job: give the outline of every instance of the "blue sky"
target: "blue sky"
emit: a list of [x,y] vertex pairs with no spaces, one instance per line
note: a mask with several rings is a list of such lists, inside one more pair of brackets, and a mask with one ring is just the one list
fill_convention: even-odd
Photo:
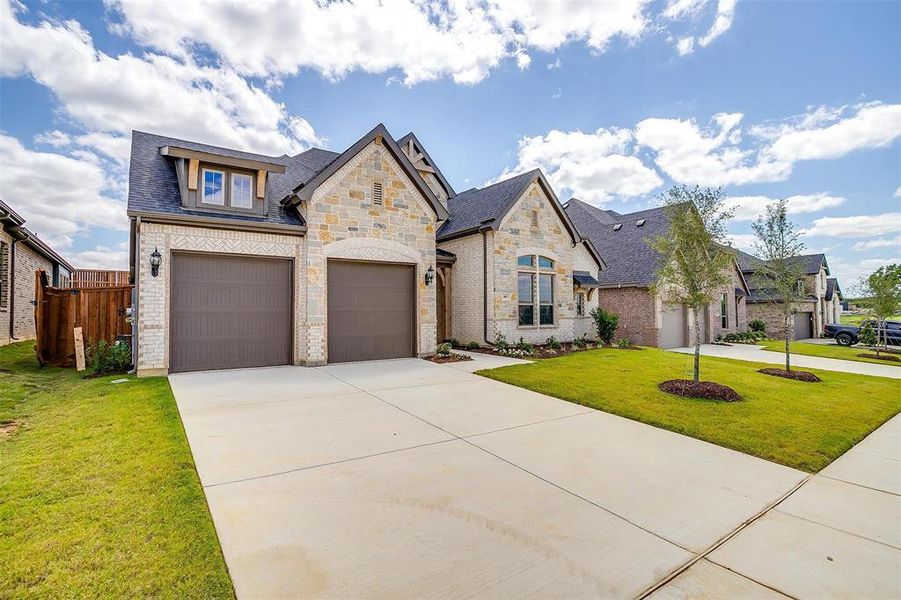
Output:
[[314,144],[340,151],[381,121],[398,137],[413,129],[458,192],[534,166],[543,168],[563,201],[572,196],[623,212],[646,208],[673,182],[725,187],[738,216],[731,226],[737,247],[749,248],[750,221],[773,199],[786,197],[810,252],[823,251],[845,287],[878,265],[901,258],[901,2],[749,2],[721,0],[559,4],[524,0],[453,0],[437,4],[392,0],[324,5],[285,2],[212,9],[203,3],[0,2],[0,152],[7,167],[0,175],[3,198],[27,217],[30,226],[80,266],[125,266],[124,204],[129,131],[139,129],[271,154],[292,153]]

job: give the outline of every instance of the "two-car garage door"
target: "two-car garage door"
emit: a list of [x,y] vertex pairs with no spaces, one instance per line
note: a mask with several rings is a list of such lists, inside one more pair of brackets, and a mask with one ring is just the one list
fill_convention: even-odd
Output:
[[186,254],[173,254],[171,269],[170,328],[170,372],[177,372],[291,364],[292,360],[293,322],[293,264],[292,260],[209,254]]

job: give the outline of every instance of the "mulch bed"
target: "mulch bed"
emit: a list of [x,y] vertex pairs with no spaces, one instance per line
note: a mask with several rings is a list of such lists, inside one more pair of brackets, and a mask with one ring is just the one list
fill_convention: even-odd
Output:
[[461,362],[469,361],[473,360],[472,357],[454,353],[447,355],[432,355],[424,357],[425,359],[438,364]]
[[[546,346],[536,345],[533,355],[513,356],[515,358],[520,358],[526,360],[538,358],[553,358],[569,354],[598,348],[602,346],[595,344],[591,344],[586,347],[579,347],[571,343],[561,343],[561,348],[555,350]],[[481,347],[477,349],[464,348],[460,349],[472,352],[476,352],[505,357],[512,357],[499,351],[492,347]],[[641,349],[638,347],[633,347],[629,349]]]
[[893,362],[901,362],[901,358],[898,356],[890,354],[883,354],[867,353],[857,354],[857,356],[870,359],[874,359]]
[[668,393],[685,397],[708,399],[729,402],[739,401],[741,398],[737,392],[730,387],[717,383],[704,381],[694,382],[693,380],[677,379],[672,379],[658,384],[658,388],[663,391]]
[[765,368],[757,370],[760,373],[805,382],[809,382],[813,383],[822,381],[819,377],[812,373],[804,371],[799,371],[795,370],[791,371],[787,371],[783,369],[775,368]]

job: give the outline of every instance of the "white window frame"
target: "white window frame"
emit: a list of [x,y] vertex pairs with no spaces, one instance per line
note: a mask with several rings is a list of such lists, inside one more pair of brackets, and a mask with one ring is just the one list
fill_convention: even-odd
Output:
[[[229,173],[229,189],[228,206],[237,209],[249,210],[253,208],[254,198],[254,176],[246,173]],[[247,195],[248,205],[241,205],[235,204],[235,182],[240,180],[245,178],[248,182]]]
[[[228,203],[227,199],[228,173],[223,170],[203,167],[201,170],[200,195],[200,201],[202,205],[221,207],[227,207]],[[220,174],[222,178],[221,195],[222,201],[221,203],[211,202],[207,201],[206,188],[206,174],[208,173]]]

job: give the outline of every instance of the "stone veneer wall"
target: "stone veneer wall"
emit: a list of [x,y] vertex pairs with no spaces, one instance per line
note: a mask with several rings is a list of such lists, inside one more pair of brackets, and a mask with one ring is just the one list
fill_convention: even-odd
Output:
[[[532,343],[544,343],[548,337],[553,336],[559,341],[571,341],[574,336],[574,320],[575,312],[572,275],[573,265],[573,245],[572,240],[563,223],[538,183],[533,183],[506,216],[494,235],[492,252],[494,257],[493,275],[494,280],[492,300],[489,306],[489,338],[493,339],[495,332],[502,332],[510,342],[517,341],[521,337]],[[526,254],[543,255],[555,260],[554,297],[555,324],[551,325],[520,327],[518,323],[517,257]],[[538,210],[538,227],[532,228],[532,210]]]
[[[395,160],[383,145],[374,141],[341,168],[316,190],[310,203],[302,209],[308,225],[306,241],[307,253],[306,328],[308,335],[304,353],[306,365],[318,365],[327,363],[327,258],[340,258],[416,264],[418,354],[425,355],[435,352],[437,328],[435,284],[424,286],[424,274],[429,267],[435,267],[435,238],[436,224],[434,212]],[[372,191],[374,182],[381,182],[383,190],[382,205],[373,204]]]
[[609,288],[597,290],[599,304],[601,308],[618,315],[619,319],[616,339],[628,338],[635,344],[656,347],[658,343],[658,304],[655,298],[647,288],[625,287],[621,288]]
[[[304,237],[295,236],[159,224],[143,221],[140,227],[138,302],[138,349],[137,364],[139,375],[159,375],[168,372],[170,272],[173,251],[190,251],[271,257],[289,257],[294,259],[295,310],[294,321],[294,362],[299,365],[303,362],[304,323],[305,319],[304,286],[305,278],[304,263]],[[149,254],[157,247],[164,258],[158,276],[154,278],[150,275]]]
[[[584,316],[580,317],[574,314],[574,337],[586,336],[590,339],[596,339],[596,331],[593,319],[590,314],[592,309],[598,307],[598,290],[591,289],[589,290],[582,290],[586,298],[585,305],[585,312]],[[598,277],[599,267],[584,244],[578,244],[574,249],[574,263],[573,270],[578,271],[586,271],[596,278]],[[575,305],[573,309],[575,311]]]
[[[450,336],[464,344],[474,341],[483,344],[484,322],[484,294],[483,279],[484,275],[483,256],[483,234],[475,234],[439,243],[439,248],[456,254],[456,260],[451,270],[452,287],[451,292],[451,327]],[[490,239],[493,234],[488,233]],[[489,253],[491,247],[489,239]]]
[[[747,317],[749,321],[757,319],[763,320],[766,324],[766,332],[770,338],[783,339],[785,332],[785,325],[782,314],[782,308],[780,304],[773,302],[756,302],[747,304]],[[816,310],[816,303],[812,300],[808,302],[798,303],[797,308],[797,312],[811,312]]]
[[15,243],[15,291],[8,287],[12,279],[11,266],[13,252],[12,247],[12,238],[4,231],[0,231],[0,241],[5,244],[3,254],[0,258],[0,277],[4,282],[3,302],[0,306],[0,346],[16,340],[10,338],[10,320],[13,321],[13,335],[18,340],[27,340],[35,338],[34,306],[35,272],[40,269],[46,270],[49,278],[52,274],[53,263],[22,242]]

